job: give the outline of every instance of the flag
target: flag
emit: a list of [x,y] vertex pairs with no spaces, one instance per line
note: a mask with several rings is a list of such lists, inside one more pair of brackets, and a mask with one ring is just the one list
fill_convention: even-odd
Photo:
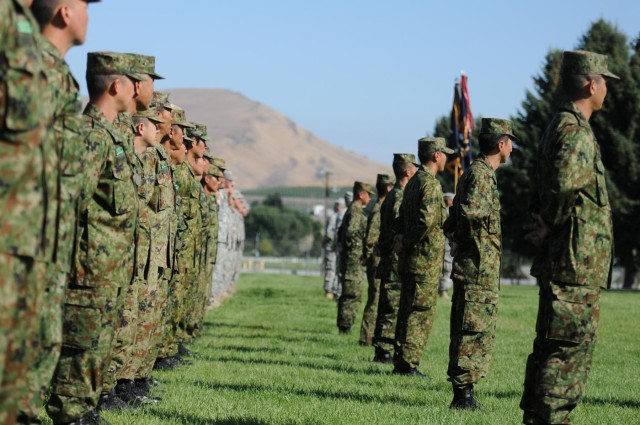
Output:
[[447,164],[447,169],[458,176],[462,174],[467,167],[471,164],[472,158],[472,153],[471,149],[472,139],[471,135],[474,128],[474,120],[470,105],[470,100],[467,83],[467,77],[463,72],[460,81],[455,83],[454,90],[454,99],[453,106],[450,118],[451,136],[449,143],[450,147],[455,150],[455,158]]

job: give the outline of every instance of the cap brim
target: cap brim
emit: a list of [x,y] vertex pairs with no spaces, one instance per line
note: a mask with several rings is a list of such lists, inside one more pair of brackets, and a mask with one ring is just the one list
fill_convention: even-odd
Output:
[[606,77],[620,80],[621,78],[615,74],[614,74],[609,71],[605,72],[606,73],[600,74]]
[[208,136],[206,135],[201,137],[203,141],[204,140],[205,142],[209,142],[213,140]]
[[159,118],[153,117],[145,117],[148,119],[153,122],[157,124],[161,124],[165,123],[165,121]]
[[149,73],[149,75],[155,80],[164,79],[166,78],[159,75],[160,74],[153,73]]
[[455,153],[455,151],[453,149],[449,148],[442,148],[441,151],[445,153],[450,155]]
[[125,75],[135,80],[140,81],[145,81],[146,79],[144,75],[145,74],[131,73],[130,73],[125,74]]
[[173,121],[172,120],[171,125],[176,125],[185,128],[195,128],[193,127],[195,126],[190,123],[183,121]]

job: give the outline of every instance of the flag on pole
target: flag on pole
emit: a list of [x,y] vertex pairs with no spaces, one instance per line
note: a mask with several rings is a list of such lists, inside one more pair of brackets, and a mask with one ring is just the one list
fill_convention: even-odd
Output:
[[454,88],[454,100],[450,120],[451,134],[450,147],[455,150],[455,158],[447,164],[447,169],[456,175],[456,180],[466,169],[471,164],[472,158],[471,143],[472,145],[472,132],[474,128],[474,120],[470,105],[470,100],[467,83],[467,76],[462,72],[460,81],[456,82]]

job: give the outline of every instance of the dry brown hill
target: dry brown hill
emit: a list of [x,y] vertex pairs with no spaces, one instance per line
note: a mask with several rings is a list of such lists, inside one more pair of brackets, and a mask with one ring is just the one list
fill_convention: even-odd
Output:
[[207,125],[209,134],[214,139],[212,150],[215,155],[223,157],[236,177],[239,188],[244,189],[284,186],[323,186],[325,171],[331,171],[331,185],[347,186],[358,180],[375,183],[376,173],[391,173],[391,167],[324,141],[297,125],[284,115],[258,102],[249,99],[238,93],[220,89],[169,89],[171,102],[185,109],[189,120]]

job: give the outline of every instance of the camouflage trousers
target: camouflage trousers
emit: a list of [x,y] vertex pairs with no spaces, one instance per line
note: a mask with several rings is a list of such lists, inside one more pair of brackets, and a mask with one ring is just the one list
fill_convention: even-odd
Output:
[[496,281],[495,287],[489,288],[454,280],[451,312],[450,319],[450,336],[448,376],[454,387],[459,388],[476,383],[482,378],[486,376],[492,358],[491,355],[494,345],[496,327],[498,295],[498,282]]
[[378,308],[378,312],[374,334],[373,345],[377,348],[388,352],[392,352],[394,348],[398,313],[400,298],[400,290],[401,284],[397,281],[387,281],[381,280]]
[[523,422],[527,424],[547,423],[560,424],[570,424],[569,415],[579,401],[590,372],[600,314],[599,300],[601,291],[599,287],[569,285],[540,279],[539,307],[536,325],[536,337],[533,344],[533,351],[527,359],[524,387],[520,408],[524,411]]
[[99,397],[102,392],[103,382],[109,367],[116,322],[122,313],[122,301],[120,285],[108,280],[93,281],[93,287],[69,285],[66,296],[63,319],[63,338],[61,355],[52,380],[51,394],[46,406],[47,414],[56,422],[69,422],[79,418],[97,407]]
[[378,308],[380,289],[380,279],[376,277],[377,263],[376,258],[372,258],[367,261],[366,268],[366,273],[368,285],[368,293],[367,302],[365,306],[361,328],[359,341],[360,345],[371,346],[376,325],[376,321],[378,313]]
[[[141,316],[141,322],[140,327],[146,330],[139,333],[140,338],[136,341],[136,345],[140,354],[140,361],[136,363],[137,369],[135,376],[136,379],[146,379],[150,378],[152,369],[159,352],[165,330],[165,316],[168,312],[168,289],[169,282],[165,275],[167,269],[156,267],[157,273],[155,277],[155,282],[151,284],[141,292],[139,302],[140,310],[145,312]],[[142,338],[145,334],[149,338]]]
[[0,253],[0,423],[14,423],[20,402],[31,397],[27,372],[32,370],[36,365],[39,351],[37,345],[38,336],[37,329],[37,312],[40,307],[42,290],[47,263],[35,262],[32,258],[16,256],[5,253]]
[[426,276],[409,273],[403,273],[401,292],[396,330],[396,348],[393,359],[395,368],[399,370],[413,369],[419,366],[433,323],[436,307],[438,291],[438,277],[430,279]]
[[323,270],[324,276],[324,289],[325,293],[337,294],[338,287],[337,260],[337,254],[335,251],[331,251],[325,250],[324,257],[324,266]]
[[342,329],[350,329],[354,323],[361,303],[363,280],[354,280],[344,279],[342,282],[342,293],[338,301],[338,307],[337,326]]
[[162,334],[157,345],[158,349],[156,358],[161,359],[174,356],[178,353],[177,344],[177,323],[175,310],[179,307],[177,298],[178,292],[175,287],[180,285],[181,275],[174,270],[169,273],[165,272],[165,277],[164,277],[167,294],[166,299],[166,304],[163,310],[162,316],[163,320],[162,327]]
[[29,418],[36,419],[47,397],[52,377],[59,359],[62,345],[62,318],[68,274],[60,271],[55,264],[51,263],[46,266],[46,274],[41,278],[48,283],[42,292],[43,296],[37,312],[37,331],[36,338],[38,349],[36,361],[33,367],[27,371],[26,378],[29,385],[29,396],[23,399],[19,410],[21,414]]

